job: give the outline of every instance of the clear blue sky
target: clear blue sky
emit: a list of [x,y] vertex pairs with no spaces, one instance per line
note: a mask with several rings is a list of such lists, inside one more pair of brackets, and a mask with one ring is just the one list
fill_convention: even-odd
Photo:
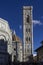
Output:
[[[11,28],[11,29],[15,30],[17,35],[22,39],[22,28],[21,28],[23,20],[22,22],[22,8],[24,5],[28,6],[32,5],[30,6],[33,6],[33,20],[37,21],[35,22],[40,22],[38,24],[34,24],[33,29],[33,34],[34,46],[34,50],[38,47],[40,46],[40,41],[43,40],[43,25],[42,26],[43,23],[43,0],[0,0],[0,17],[8,21]],[[40,24],[41,22],[42,24]]]

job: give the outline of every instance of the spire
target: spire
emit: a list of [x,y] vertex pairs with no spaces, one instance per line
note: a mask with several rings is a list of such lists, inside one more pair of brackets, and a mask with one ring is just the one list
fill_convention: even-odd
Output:
[[16,34],[15,29],[13,33],[15,35]]

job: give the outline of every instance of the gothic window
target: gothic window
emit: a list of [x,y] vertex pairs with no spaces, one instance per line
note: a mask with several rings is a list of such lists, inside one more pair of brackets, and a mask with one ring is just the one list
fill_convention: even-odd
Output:
[[26,37],[26,41],[28,42],[28,37]]
[[29,40],[30,42],[30,38],[29,36]]
[[13,49],[16,50],[16,48]]
[[27,23],[29,23],[29,15],[27,15]]
[[27,36],[26,39],[27,42],[30,41],[30,37],[28,38]]
[[26,27],[26,32],[30,32],[30,27],[28,30]]
[[29,31],[30,33],[30,29],[29,27]]
[[16,56],[14,54],[14,61],[16,61]]

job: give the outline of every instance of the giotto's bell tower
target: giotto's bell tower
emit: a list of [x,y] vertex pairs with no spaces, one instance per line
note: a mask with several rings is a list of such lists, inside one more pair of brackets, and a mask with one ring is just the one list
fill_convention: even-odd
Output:
[[33,53],[33,29],[32,16],[32,6],[23,6],[23,38],[24,50],[24,58],[23,56],[24,61],[27,61],[29,56]]

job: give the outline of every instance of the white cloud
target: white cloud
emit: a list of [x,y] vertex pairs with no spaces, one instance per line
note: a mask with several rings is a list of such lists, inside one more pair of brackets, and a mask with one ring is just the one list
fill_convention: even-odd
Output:
[[32,21],[36,26],[36,24],[41,25],[43,25],[43,22],[42,24],[40,20],[34,20]]
[[33,56],[37,56],[37,54],[33,54]]

